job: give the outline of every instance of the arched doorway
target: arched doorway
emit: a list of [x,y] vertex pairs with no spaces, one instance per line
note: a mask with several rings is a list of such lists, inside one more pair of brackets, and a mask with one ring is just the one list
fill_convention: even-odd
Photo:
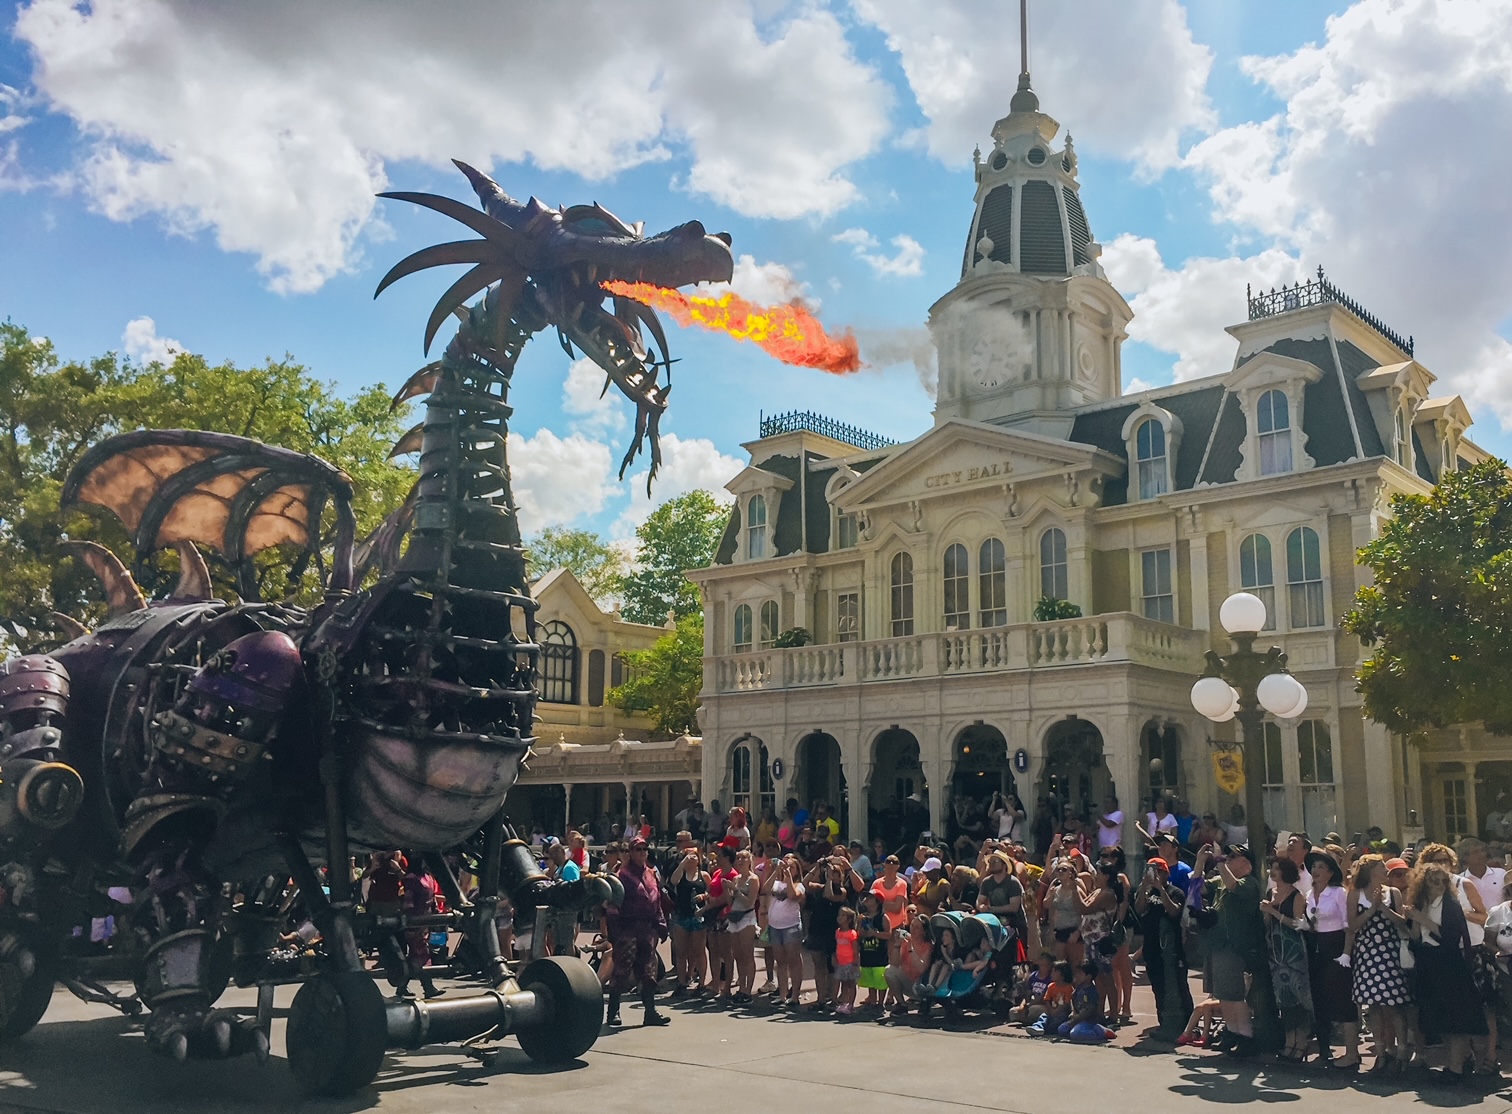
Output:
[[954,759],[950,788],[950,815],[945,826],[947,838],[953,842],[963,833],[977,842],[996,832],[988,817],[996,792],[1014,796],[1017,792],[1005,736],[996,727],[980,722],[964,728],[955,738]]
[[1072,716],[1054,723],[1045,736],[1045,760],[1039,786],[1039,795],[1051,798],[1063,810],[1068,807],[1078,815],[1091,818],[1100,815],[1103,798],[1110,792],[1117,792],[1104,760],[1102,735],[1092,722]]
[[918,740],[911,732],[894,726],[878,735],[873,745],[874,757],[868,804],[869,837],[882,837],[890,851],[931,828],[928,785],[923,771]]
[[848,819],[848,792],[838,740],[825,732],[813,732],[801,738],[796,748],[793,778],[793,792],[802,808],[814,812],[819,804],[826,806],[828,815],[838,821],[844,838]]
[[1179,730],[1175,724],[1151,720],[1142,728],[1141,735],[1141,811],[1152,811],[1155,799],[1164,796],[1170,805],[1184,796],[1181,759],[1181,742]]

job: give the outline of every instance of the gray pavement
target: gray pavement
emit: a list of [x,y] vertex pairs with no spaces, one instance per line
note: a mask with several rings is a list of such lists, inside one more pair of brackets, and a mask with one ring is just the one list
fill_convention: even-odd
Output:
[[[640,1006],[626,1004],[624,1029],[606,1032],[582,1062],[557,1070],[536,1069],[512,1041],[504,1041],[497,1062],[487,1069],[448,1046],[391,1055],[374,1085],[346,1101],[303,1101],[284,1062],[282,1007],[275,1028],[271,1061],[177,1064],[152,1055],[128,1022],[60,991],[43,1023],[23,1040],[0,1052],[0,1113],[47,1111],[54,1114],[305,1111],[462,1114],[493,1110],[619,1114],[686,1114],[730,1110],[745,1114],[801,1108],[811,1113],[851,1107],[873,1114],[918,1110],[922,1102],[940,1111],[985,1109],[1033,1114],[1164,1114],[1210,1103],[1295,1103],[1295,1110],[1390,1111],[1414,1106],[1512,1111],[1512,1087],[1487,1096],[1432,1086],[1409,1090],[1378,1086],[1362,1077],[1314,1079],[1285,1068],[1232,1061],[1208,1053],[1176,1054],[1141,1039],[1140,1026],[1124,1030],[1113,1046],[1092,1048],[1038,1042],[1000,1027],[964,1031],[877,1025],[868,1019],[844,1022],[756,1009],[731,1013],[707,1003],[673,1004],[671,1027],[640,1029]],[[253,1006],[251,994],[232,990],[221,1004]],[[285,987],[277,1002],[286,1008],[293,991]]]

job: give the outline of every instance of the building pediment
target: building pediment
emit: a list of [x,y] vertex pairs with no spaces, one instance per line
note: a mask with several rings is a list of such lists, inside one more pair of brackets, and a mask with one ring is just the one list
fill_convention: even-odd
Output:
[[752,493],[785,492],[794,487],[794,481],[788,478],[755,466],[748,466],[725,484],[726,490],[738,497]]
[[939,425],[837,493],[836,504],[843,510],[925,499],[964,490],[1021,483],[1047,477],[1057,478],[1089,472],[1099,476],[1121,476],[1125,466],[1121,459],[1091,446],[976,422],[954,419]]
[[1309,362],[1279,354],[1272,351],[1263,351],[1241,362],[1224,380],[1226,388],[1236,393],[1248,390],[1279,386],[1299,380],[1308,383],[1318,382],[1322,375],[1322,370]]

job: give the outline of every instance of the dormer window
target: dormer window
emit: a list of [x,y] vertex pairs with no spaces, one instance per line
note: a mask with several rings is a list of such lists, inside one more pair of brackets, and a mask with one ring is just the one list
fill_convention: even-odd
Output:
[[1152,417],[1139,424],[1136,435],[1137,473],[1140,499],[1152,499],[1168,491],[1166,439],[1164,427]]
[[747,559],[755,560],[765,558],[768,554],[767,519],[767,507],[765,498],[758,494],[750,497],[747,508]]
[[836,543],[835,548],[840,549],[854,548],[858,544],[859,534],[857,515],[853,512],[836,514]]
[[1260,475],[1271,475],[1291,472],[1293,466],[1291,429],[1288,400],[1284,392],[1277,389],[1267,390],[1260,398],[1257,413],[1257,426],[1260,450]]
[[1399,405],[1394,412],[1393,459],[1404,468],[1412,469],[1412,460],[1408,429],[1408,425],[1403,407]]

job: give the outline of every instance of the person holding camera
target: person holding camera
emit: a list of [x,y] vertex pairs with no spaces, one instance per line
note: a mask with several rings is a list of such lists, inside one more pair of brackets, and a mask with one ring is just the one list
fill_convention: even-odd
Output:
[[1224,850],[1212,842],[1200,849],[1193,871],[1205,877],[1208,866],[1216,864],[1220,888],[1207,930],[1208,955],[1207,990],[1219,1001],[1226,1031],[1219,1048],[1239,1058],[1254,1054],[1254,1014],[1248,999],[1247,974],[1258,977],[1267,960],[1264,927],[1260,911],[1261,887],[1254,875],[1253,854],[1247,845],[1235,844]]
[[806,892],[801,865],[795,855],[786,855],[767,872],[764,888],[770,899],[767,912],[768,948],[775,961],[776,1001],[794,1010],[798,1007],[803,979],[802,934],[802,909]]
[[1000,790],[993,793],[988,813],[992,828],[998,841],[1011,841],[1021,839],[1026,816],[1022,803],[1016,795],[1010,793],[1006,795]]
[[1181,924],[1186,894],[1171,878],[1170,865],[1162,858],[1157,857],[1148,861],[1133,903],[1143,940],[1143,955],[1145,967],[1154,996],[1159,1027],[1168,1034],[1179,1034],[1185,1030],[1194,1009],[1188,978],[1188,969]]
[[804,880],[806,891],[805,904],[809,913],[809,923],[803,947],[811,953],[816,989],[815,1011],[833,1008],[835,990],[833,976],[839,910],[861,892],[861,883],[844,852],[833,851],[830,855],[819,860]]

